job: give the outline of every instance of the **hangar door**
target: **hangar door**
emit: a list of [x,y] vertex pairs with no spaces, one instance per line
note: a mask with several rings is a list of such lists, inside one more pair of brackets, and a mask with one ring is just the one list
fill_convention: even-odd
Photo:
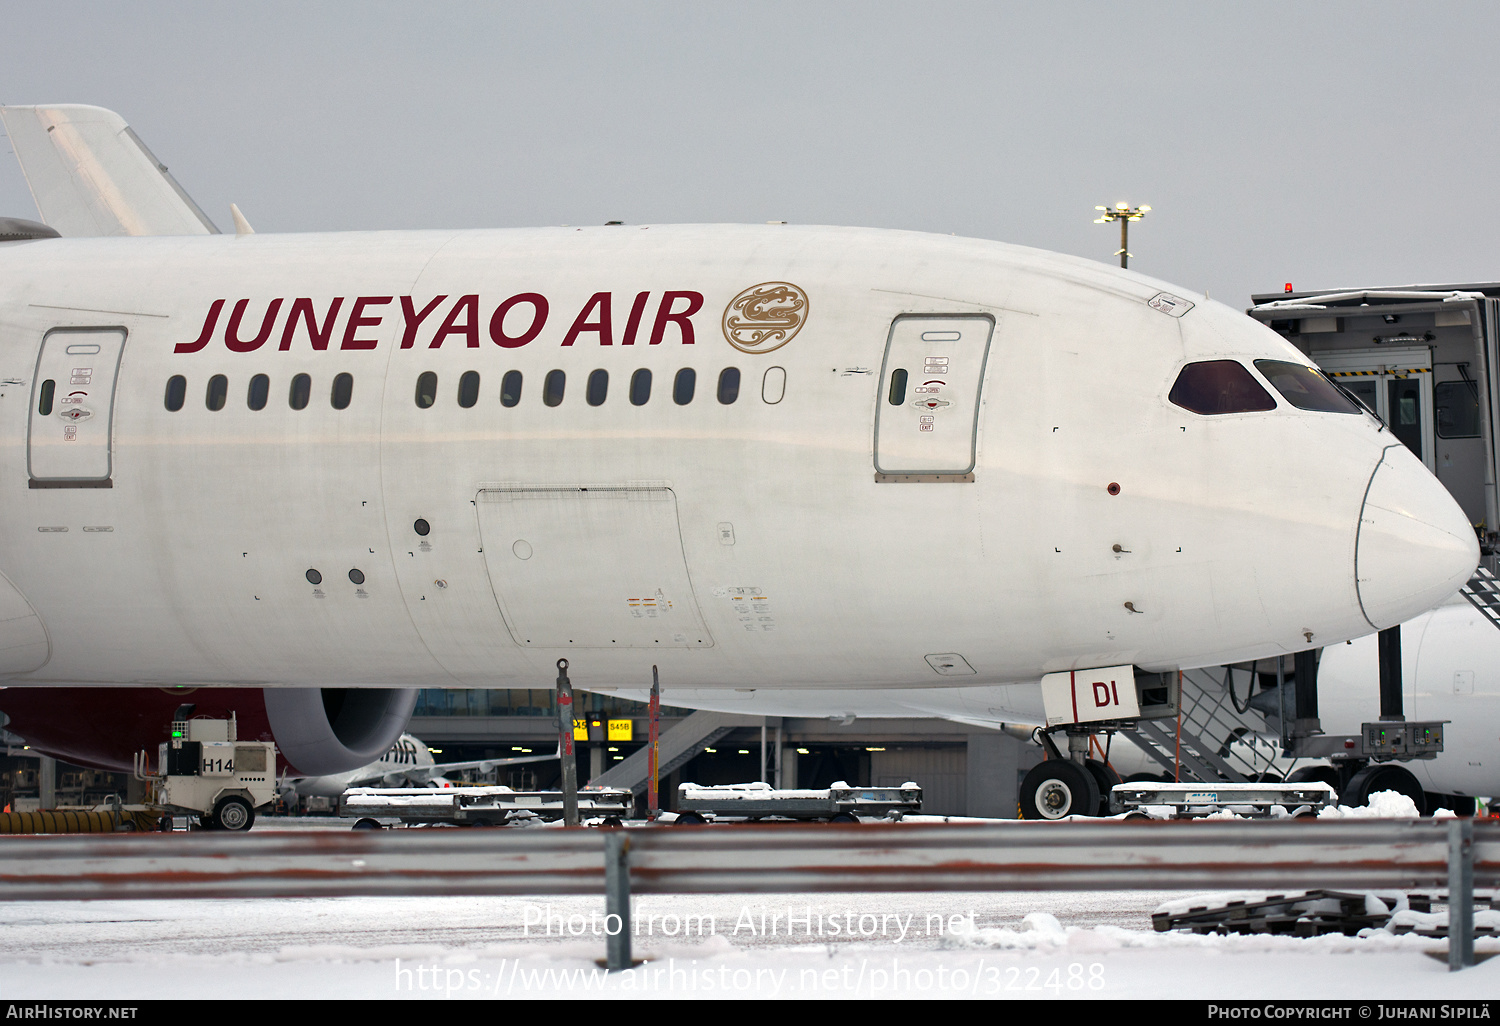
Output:
[[514,641],[523,646],[542,648],[707,648],[713,644],[695,599],[683,553],[674,491],[664,487],[518,487],[480,490],[476,501],[485,561],[494,592]]
[[900,476],[920,475],[961,476],[969,474],[975,467],[978,416],[987,355],[995,319],[987,315],[900,315],[891,324],[882,370],[875,422],[874,459],[876,474]]
[[43,340],[33,387],[28,436],[28,463],[31,487],[111,487],[112,412],[117,372],[126,337],[124,328],[59,329],[49,332]]

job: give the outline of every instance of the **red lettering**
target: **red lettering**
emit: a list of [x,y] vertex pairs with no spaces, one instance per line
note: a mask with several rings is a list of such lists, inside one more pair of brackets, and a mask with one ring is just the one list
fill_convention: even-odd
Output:
[[[472,294],[459,297],[431,342],[429,348],[439,348],[447,336],[451,334],[463,335],[469,348],[479,347],[478,326],[478,295]],[[464,324],[458,323],[459,313],[466,313]]]
[[423,308],[420,312],[416,312],[410,296],[401,296],[402,311],[405,322],[405,328],[400,345],[401,350],[412,348],[419,325],[436,307],[439,303],[446,299],[447,295],[440,295],[435,298]]
[[[663,340],[667,323],[674,322],[680,327],[682,345],[694,344],[694,332],[690,317],[701,309],[703,302],[702,293],[687,291],[666,291],[657,312],[649,344],[655,346]],[[671,308],[677,299],[687,299],[688,305],[685,310],[678,312],[671,312]]]
[[621,342],[621,344],[626,346],[634,344],[637,332],[645,307],[649,292],[641,292],[635,297]]
[[318,325],[312,300],[308,298],[299,298],[294,301],[279,346],[279,351],[290,351],[294,333],[300,319],[306,326],[310,342],[314,351],[325,351],[344,297],[337,297],[332,300],[326,317],[322,325]]
[[363,315],[365,306],[385,305],[391,303],[393,296],[383,297],[358,297],[353,304],[341,345],[341,350],[373,350],[378,344],[378,339],[358,339],[354,337],[358,329],[377,325],[382,321],[382,316],[367,317]]
[[[586,332],[596,332],[599,336],[600,344],[606,346],[612,345],[611,303],[611,292],[598,292],[593,295],[574,321],[561,344],[565,347],[571,346],[579,334]],[[590,322],[587,317],[597,306],[599,310],[599,320]]]
[[[510,297],[499,305],[490,319],[489,330],[492,340],[498,345],[505,348],[517,348],[527,344],[539,335],[547,319],[549,308],[548,302],[544,296],[536,293],[524,293]],[[504,324],[506,316],[513,306],[523,302],[531,304],[534,308],[532,323],[521,335],[510,336],[505,333]]]
[[177,343],[174,348],[174,353],[191,353],[200,351],[206,346],[210,339],[216,326],[217,320],[226,301],[220,298],[212,303],[199,336],[193,343]]
[[254,352],[268,339],[283,300],[278,298],[270,302],[258,334],[251,340],[241,340],[238,333],[242,318],[246,310],[249,300],[243,298],[235,306],[226,327],[225,340],[227,348],[233,352]]
[[1100,682],[1095,682],[1092,684],[1094,695],[1094,700],[1097,708],[1106,707],[1110,705],[1110,690],[1108,684]]

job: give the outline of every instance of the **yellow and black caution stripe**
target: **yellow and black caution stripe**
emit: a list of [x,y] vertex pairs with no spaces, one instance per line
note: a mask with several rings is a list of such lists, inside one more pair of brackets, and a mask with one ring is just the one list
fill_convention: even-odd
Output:
[[1385,376],[1403,378],[1416,374],[1424,374],[1431,373],[1431,368],[1388,368],[1381,370],[1365,370],[1333,371],[1325,370],[1324,373],[1331,377],[1346,377]]

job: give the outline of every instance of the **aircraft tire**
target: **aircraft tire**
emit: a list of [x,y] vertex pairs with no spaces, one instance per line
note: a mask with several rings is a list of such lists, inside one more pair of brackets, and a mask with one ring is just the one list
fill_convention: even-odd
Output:
[[1123,781],[1119,774],[1106,764],[1096,760],[1090,759],[1086,761],[1085,766],[1093,777],[1100,794],[1097,811],[1093,814],[1104,817],[1114,814],[1115,810],[1110,808],[1113,787]]
[[1373,763],[1355,774],[1340,794],[1340,803],[1345,806],[1356,807],[1368,805],[1370,796],[1381,791],[1395,791],[1410,798],[1420,813],[1426,806],[1426,796],[1420,784],[1412,773],[1404,767],[1394,763]]
[[1056,820],[1072,815],[1092,815],[1097,811],[1100,799],[1098,786],[1092,773],[1068,760],[1049,759],[1033,767],[1026,775],[1022,784],[1019,804],[1022,820]]
[[249,831],[255,820],[254,811],[246,800],[238,796],[231,795],[220,799],[215,806],[212,818],[217,829],[236,832]]

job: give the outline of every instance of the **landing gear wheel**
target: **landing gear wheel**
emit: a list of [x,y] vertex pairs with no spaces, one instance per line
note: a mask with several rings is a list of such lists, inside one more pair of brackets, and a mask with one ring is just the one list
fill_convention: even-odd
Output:
[[1099,790],[1092,773],[1068,760],[1049,759],[1035,766],[1026,775],[1021,786],[1020,803],[1021,818],[1028,820],[1056,820],[1072,815],[1091,815],[1097,811],[1100,799]]
[[686,812],[678,815],[675,824],[688,826],[693,825],[704,825],[708,821],[701,815],[694,812]]
[[223,798],[214,806],[213,819],[217,828],[228,831],[242,832],[250,829],[254,821],[254,811],[246,800],[238,796],[231,795]]
[[1371,795],[1383,791],[1394,791],[1411,799],[1419,813],[1425,809],[1425,794],[1420,784],[1411,772],[1404,767],[1394,763],[1374,763],[1357,772],[1340,794],[1340,804],[1352,807],[1367,806]]
[[1085,767],[1093,777],[1100,794],[1097,811],[1093,814],[1104,817],[1114,814],[1117,810],[1110,808],[1112,797],[1112,790],[1115,785],[1123,782],[1119,774],[1106,764],[1089,758],[1085,763]]

